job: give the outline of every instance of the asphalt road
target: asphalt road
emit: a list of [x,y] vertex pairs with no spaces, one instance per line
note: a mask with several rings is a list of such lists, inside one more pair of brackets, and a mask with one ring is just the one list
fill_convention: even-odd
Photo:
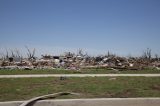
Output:
[[30,75],[0,75],[0,78],[32,78],[36,77],[34,78],[39,77],[117,77],[121,76],[128,77],[136,77],[134,76],[143,77],[160,77],[160,74],[32,74]]

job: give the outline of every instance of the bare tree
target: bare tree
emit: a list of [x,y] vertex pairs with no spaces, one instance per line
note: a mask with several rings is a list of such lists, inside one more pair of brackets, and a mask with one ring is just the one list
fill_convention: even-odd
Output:
[[31,50],[26,46],[25,46],[28,52],[27,55],[29,60],[34,59],[35,59],[35,50],[36,52],[35,48],[32,50]]
[[116,57],[116,55],[109,51],[108,50],[107,55],[104,56],[106,57]]
[[5,57],[4,53],[0,53],[0,56],[3,61],[5,58]]
[[159,60],[159,58],[158,54],[155,54],[155,58],[158,62]]
[[70,52],[66,52],[64,53],[66,57],[67,56],[74,57],[76,55],[74,53]]
[[87,57],[88,56],[87,52],[83,53],[85,52],[81,49],[78,49],[78,51],[77,55],[84,57]]
[[20,52],[17,48],[15,49],[16,57],[20,59],[21,63],[23,58],[23,57],[20,53]]
[[22,56],[21,57],[20,53],[18,49],[15,49],[16,57],[21,58]]
[[13,50],[10,49],[11,55],[11,57],[16,57]]
[[150,60],[151,60],[152,56],[152,53],[150,48],[147,48],[143,53],[142,57],[145,59]]
[[108,49],[107,56],[108,57],[110,57],[111,54],[109,50]]
[[5,49],[6,51],[5,59],[8,59],[9,58],[9,54],[8,49]]
[[81,49],[79,49],[77,55],[83,56],[83,50]]

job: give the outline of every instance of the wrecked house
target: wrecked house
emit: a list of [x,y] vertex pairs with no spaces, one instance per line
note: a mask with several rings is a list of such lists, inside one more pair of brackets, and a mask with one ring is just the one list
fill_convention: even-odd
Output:
[[78,70],[82,68],[88,68],[86,67],[94,68],[101,67],[105,68],[124,69],[142,69],[146,67],[160,68],[160,60],[158,57],[158,56],[155,58],[151,58],[150,56],[136,57],[131,57],[129,58],[113,55],[109,53],[107,54],[109,55],[102,55],[94,57],[88,55],[83,53],[82,50],[79,50],[77,54],[69,52],[66,52],[62,55],[57,56],[51,55],[41,55],[41,58],[39,58],[35,57],[35,49],[32,50],[32,51],[26,47],[28,52],[27,54],[27,58],[23,58],[22,55],[21,57],[18,51],[16,51],[17,55],[16,56],[12,50],[11,55],[7,52],[7,55],[0,59],[0,64],[1,68],[0,69],[6,68],[13,69],[50,69],[61,68],[65,69]]

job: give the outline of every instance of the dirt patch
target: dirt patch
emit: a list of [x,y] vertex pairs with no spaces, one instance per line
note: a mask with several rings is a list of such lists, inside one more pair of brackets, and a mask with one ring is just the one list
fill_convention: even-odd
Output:
[[160,91],[160,85],[154,85],[150,87],[154,90],[156,90]]
[[125,90],[121,92],[115,93],[116,94],[112,96],[114,97],[117,97],[126,98],[134,96],[132,95],[134,91],[134,89],[128,89],[126,90]]

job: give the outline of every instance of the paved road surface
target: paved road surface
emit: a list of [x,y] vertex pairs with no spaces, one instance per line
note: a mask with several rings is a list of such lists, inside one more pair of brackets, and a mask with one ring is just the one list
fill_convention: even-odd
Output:
[[[94,99],[69,99],[49,100],[39,101],[32,106],[160,106],[160,98],[96,98]],[[16,101],[14,102],[0,102],[0,106],[19,106],[25,101]]]
[[42,77],[115,77],[122,76],[133,77],[137,76],[148,77],[160,77],[160,74],[33,74],[29,75],[0,75],[0,78],[27,78]]

